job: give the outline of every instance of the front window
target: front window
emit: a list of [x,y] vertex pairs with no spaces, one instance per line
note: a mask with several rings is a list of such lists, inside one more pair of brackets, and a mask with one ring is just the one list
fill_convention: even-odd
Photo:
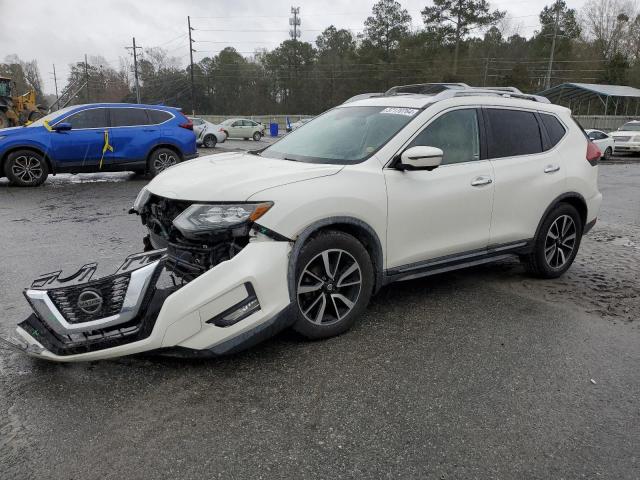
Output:
[[348,107],[335,108],[316,118],[306,128],[295,130],[273,145],[261,151],[260,155],[265,157],[315,163],[333,163],[344,164],[357,163],[371,156],[413,119],[420,110],[413,108],[385,107],[381,106],[366,106]]
[[410,143],[409,147],[420,146],[429,146],[439,148],[444,152],[442,164],[453,164],[479,160],[480,156],[478,120],[476,109],[461,109],[446,113],[439,117],[430,124]]
[[91,109],[83,110],[72,115],[64,119],[64,122],[70,123],[73,129],[108,128],[107,112],[105,108],[93,108]]
[[640,123],[626,123],[619,129],[622,131],[640,131]]

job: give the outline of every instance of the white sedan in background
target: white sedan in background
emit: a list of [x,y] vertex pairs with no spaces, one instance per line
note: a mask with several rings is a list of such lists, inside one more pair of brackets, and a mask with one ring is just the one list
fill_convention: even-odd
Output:
[[598,146],[601,150],[603,159],[609,159],[613,155],[614,149],[614,141],[613,137],[604,132],[600,130],[591,129],[587,129],[586,132],[590,140]]
[[194,117],[189,117],[193,123],[194,132],[196,135],[196,142],[198,146],[203,146],[207,148],[214,148],[217,143],[223,143],[228,138],[221,125],[217,125],[200,118]]

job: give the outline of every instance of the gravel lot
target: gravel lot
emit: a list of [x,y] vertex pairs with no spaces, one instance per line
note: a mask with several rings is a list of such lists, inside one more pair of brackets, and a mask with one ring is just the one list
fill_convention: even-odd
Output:
[[[290,331],[246,352],[227,358],[203,361],[144,356],[84,364],[60,365],[35,361],[12,351],[0,350],[0,478],[111,479],[190,478],[541,478],[640,478],[640,162],[600,166],[600,185],[605,199],[597,226],[584,240],[576,262],[566,276],[553,282],[529,279],[513,261],[387,286],[376,296],[362,321],[348,334],[323,342],[306,342]],[[30,311],[20,292],[38,274],[62,268],[71,272],[90,260],[100,261],[100,275],[112,272],[127,253],[140,250],[144,232],[137,217],[125,213],[146,180],[129,174],[57,176],[38,189],[16,189],[0,179],[0,293],[0,334],[5,334]],[[247,142],[229,140],[224,149],[247,148]]]

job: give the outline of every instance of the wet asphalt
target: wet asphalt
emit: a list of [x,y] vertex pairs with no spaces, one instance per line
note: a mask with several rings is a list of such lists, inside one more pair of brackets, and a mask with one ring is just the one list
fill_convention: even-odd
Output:
[[[290,331],[236,356],[209,360],[181,360],[148,355],[75,365],[47,364],[8,350],[0,350],[0,479],[303,478],[425,478],[446,479],[599,478],[640,479],[640,282],[640,161],[636,164],[601,165],[601,188],[606,197],[597,228],[586,238],[572,275],[560,282],[531,280],[514,261],[384,287],[355,328],[342,336],[322,342],[307,342]],[[99,275],[113,272],[125,255],[141,250],[144,231],[137,217],[126,213],[146,179],[127,174],[57,176],[38,189],[17,189],[0,182],[0,334],[5,335],[29,312],[20,290],[39,274],[60,269],[71,273],[87,261],[100,261]],[[612,288],[598,287],[601,276]],[[626,312],[614,308],[623,302]]]

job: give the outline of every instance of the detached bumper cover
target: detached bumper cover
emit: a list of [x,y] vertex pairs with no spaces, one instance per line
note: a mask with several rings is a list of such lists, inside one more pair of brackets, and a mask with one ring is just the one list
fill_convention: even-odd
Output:
[[185,285],[160,288],[158,280],[164,270],[165,250],[157,250],[129,256],[121,267],[112,275],[96,280],[91,280],[97,264],[87,264],[72,276],[60,278],[61,271],[41,276],[24,293],[35,312],[19,324],[13,337],[3,342],[32,356],[63,362],[96,360],[160,349],[169,349],[201,355],[221,355],[245,348],[289,325],[292,319],[287,281],[289,243],[265,240],[252,242],[233,258],[217,265]]

